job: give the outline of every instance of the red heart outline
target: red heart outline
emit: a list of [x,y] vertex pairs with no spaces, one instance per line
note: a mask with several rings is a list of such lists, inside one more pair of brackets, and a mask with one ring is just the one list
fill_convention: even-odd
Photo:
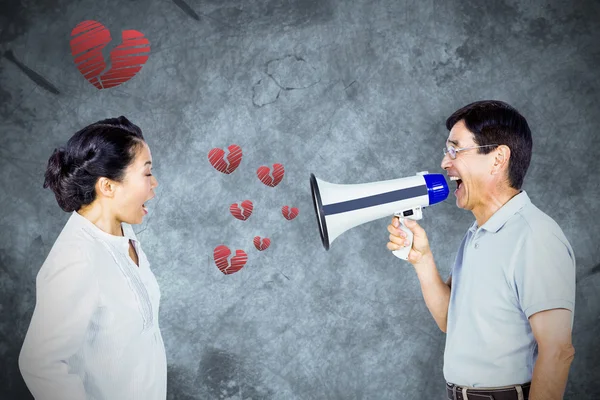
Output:
[[292,207],[290,211],[290,207],[286,205],[282,207],[281,211],[283,216],[288,220],[292,220],[297,217],[299,213],[299,209],[295,207]]
[[228,258],[231,254],[230,250],[227,246],[223,245],[218,245],[214,250],[213,254],[215,263],[218,268],[223,274],[228,275],[237,272],[242,268],[243,268],[247,261],[247,254],[242,250],[236,250],[236,255],[231,258],[231,263],[229,263]]
[[208,158],[210,163],[216,170],[225,174],[230,174],[236,170],[240,164],[242,159],[243,155],[241,147],[235,144],[228,146],[229,155],[228,153],[227,157],[228,165],[224,159],[225,151],[220,148],[214,148],[210,150],[208,154]]
[[147,61],[150,53],[150,42],[142,33],[136,30],[122,30],[122,43],[110,51],[110,69],[106,71],[107,66],[101,50],[112,40],[110,33],[104,25],[94,20],[87,20],[78,24],[71,32],[72,39],[70,40],[71,54],[78,70],[85,78],[98,89],[112,88],[130,80],[139,72]]
[[244,200],[241,204],[241,210],[237,203],[231,204],[229,209],[231,214],[236,218],[243,221],[247,220],[252,214],[253,210],[253,205],[252,201],[248,200]]
[[255,236],[253,240],[254,246],[255,246],[257,250],[261,251],[265,250],[269,247],[271,242],[269,238],[263,238],[261,244],[261,237],[259,236]]
[[270,176],[270,168],[266,166],[262,166],[257,169],[257,175],[260,181],[264,184],[268,186],[273,187],[277,186],[282,180],[284,176],[285,171],[283,165],[276,162],[273,166],[273,177]]

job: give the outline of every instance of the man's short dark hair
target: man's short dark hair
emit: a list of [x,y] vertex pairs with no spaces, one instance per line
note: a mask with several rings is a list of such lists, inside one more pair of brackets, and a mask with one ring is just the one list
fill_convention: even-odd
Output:
[[[446,126],[449,132],[458,121],[463,120],[468,130],[473,134],[476,145],[486,145],[495,144],[509,146],[511,153],[508,168],[508,178],[510,186],[516,189],[521,189],[522,184],[530,163],[532,151],[532,142],[531,131],[525,118],[514,108],[505,102],[494,100],[485,100],[471,103],[455,111],[446,121]],[[484,147],[476,150],[482,154],[487,154],[495,149],[495,147]]]

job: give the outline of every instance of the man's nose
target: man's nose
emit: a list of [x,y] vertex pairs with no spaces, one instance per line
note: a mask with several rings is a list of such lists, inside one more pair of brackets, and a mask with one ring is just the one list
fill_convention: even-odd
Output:
[[445,169],[449,168],[451,164],[451,160],[448,154],[445,154],[442,159],[441,164],[441,168],[445,170]]

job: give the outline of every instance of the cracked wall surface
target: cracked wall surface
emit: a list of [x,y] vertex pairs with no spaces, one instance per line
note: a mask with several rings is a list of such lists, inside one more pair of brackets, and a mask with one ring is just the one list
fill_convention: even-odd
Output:
[[[35,276],[69,215],[60,210],[51,192],[41,187],[48,156],[79,128],[101,119],[124,115],[141,127],[153,153],[153,172],[160,184],[145,221],[135,228],[162,290],[160,321],[168,355],[168,399],[393,399],[444,398],[443,360],[444,338],[426,308],[413,268],[394,257],[386,248],[389,218],[373,221],[343,233],[326,252],[320,239],[310,193],[309,174],[332,183],[364,183],[413,175],[420,171],[439,172],[446,132],[444,121],[456,109],[475,100],[492,98],[506,101],[524,113],[533,131],[534,153],[524,187],[536,206],[556,220],[572,244],[577,260],[577,303],[573,337],[576,350],[565,399],[600,399],[600,215],[600,133],[600,30],[600,3],[591,1],[563,2],[549,0],[528,2],[428,1],[193,0],[105,2],[58,0],[35,2],[4,0],[0,6],[0,236],[0,398],[31,399],[17,368],[17,358],[35,303]],[[97,90],[75,67],[69,44],[71,30],[84,19],[102,22],[114,38],[103,53],[119,45],[121,30],[137,29],[151,42],[150,58],[136,76],[116,88]],[[473,220],[473,214],[457,208],[452,194],[448,200],[425,211],[421,225],[427,230],[441,275],[447,276],[461,239]],[[220,245],[246,251],[249,261],[239,272],[224,276],[215,265],[213,250]],[[236,143],[244,153],[239,167],[227,175],[212,168],[207,155],[214,148],[225,148]],[[257,177],[259,167],[285,166],[284,177],[277,186],[264,185]],[[234,218],[229,205],[251,199],[253,212],[245,221]],[[261,252],[252,243],[256,236],[272,240]],[[300,210],[294,219],[281,209],[286,206]]]

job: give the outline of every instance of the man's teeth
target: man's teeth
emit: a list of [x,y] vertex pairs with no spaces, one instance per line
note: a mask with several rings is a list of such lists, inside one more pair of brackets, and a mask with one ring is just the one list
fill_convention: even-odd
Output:
[[450,176],[450,180],[453,181],[459,180],[461,178],[454,176]]

